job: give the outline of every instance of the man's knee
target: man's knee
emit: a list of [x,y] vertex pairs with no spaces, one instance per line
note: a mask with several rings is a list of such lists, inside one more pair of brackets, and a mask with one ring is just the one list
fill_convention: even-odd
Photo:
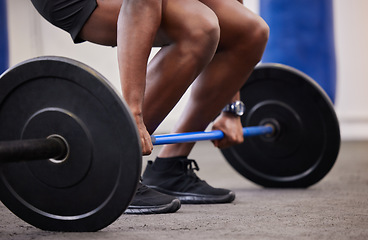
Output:
[[219,41],[220,35],[220,29],[218,20],[215,14],[207,14],[209,15],[201,16],[196,16],[196,20],[192,22],[191,29],[189,29],[187,37],[192,41],[195,43],[199,43],[206,44],[206,42],[208,42],[217,45]]
[[243,26],[243,30],[238,31],[243,33],[238,37],[236,45],[237,47],[237,51],[244,54],[248,58],[251,50],[254,54],[252,54],[255,62],[259,62],[261,60],[263,52],[266,46],[269,36],[269,27],[265,21],[260,17],[255,15],[249,20],[248,18],[247,24]]
[[265,21],[260,17],[257,17],[256,23],[255,24],[255,28],[253,33],[253,37],[258,44],[262,47],[266,47],[265,46],[267,43],[269,36],[269,27]]
[[220,29],[218,19],[216,15],[209,9],[202,14],[194,14],[191,18],[186,20],[186,23],[183,27],[181,34],[181,38],[178,42],[183,46],[185,51],[189,51],[193,54],[206,54],[212,55],[216,51],[220,37]]

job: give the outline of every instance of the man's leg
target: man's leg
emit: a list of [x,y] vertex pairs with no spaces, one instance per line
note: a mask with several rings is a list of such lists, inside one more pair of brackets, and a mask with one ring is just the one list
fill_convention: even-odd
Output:
[[[217,52],[211,62],[200,75],[193,84],[191,95],[187,105],[173,132],[180,132],[203,131],[208,125],[220,112],[223,107],[231,101],[249,76],[255,66],[261,58],[268,38],[268,27],[262,19],[244,7],[238,1],[208,0],[201,0],[205,4],[215,12],[219,20],[221,31],[220,40]],[[184,202],[192,203],[221,202],[232,201],[233,197],[230,191],[211,189],[208,187],[200,187],[205,190],[201,194],[202,189],[197,191],[194,185],[200,186],[199,182],[196,178],[186,183],[186,178],[171,174],[174,171],[180,172],[178,168],[182,168],[184,172],[189,168],[192,163],[186,159],[195,143],[165,145],[159,154],[159,157],[154,164],[150,163],[147,168],[143,178],[144,183],[151,186],[160,191],[177,196]],[[183,186],[186,184],[192,184],[192,187]],[[169,179],[164,176],[167,175]]]
[[[174,129],[175,132],[203,131],[214,118],[219,114],[221,110],[226,104],[231,102],[232,97],[236,94],[247,79],[251,73],[254,67],[260,60],[267,42],[268,36],[268,28],[262,19],[244,7],[239,7],[239,3],[235,1],[207,0],[201,0],[206,4],[213,9],[219,18],[221,29],[221,39],[218,51],[210,64],[201,74],[194,83],[189,101],[183,113]],[[158,156],[162,157],[188,156],[193,144],[178,144],[165,146]]]
[[197,0],[176,0],[174,1],[167,1],[161,27],[165,32],[166,39],[170,39],[172,43],[162,47],[152,60],[148,66],[147,79],[144,107],[144,120],[148,130],[152,133],[177,103],[190,85],[208,64],[212,60],[218,45],[220,33],[219,29],[218,20],[213,11]]

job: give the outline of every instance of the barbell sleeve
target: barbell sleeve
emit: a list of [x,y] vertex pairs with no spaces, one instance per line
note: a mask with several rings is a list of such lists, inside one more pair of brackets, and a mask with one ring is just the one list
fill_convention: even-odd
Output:
[[[202,132],[193,132],[173,134],[153,135],[151,137],[153,145],[157,145],[172,144],[178,143],[193,142],[209,140],[216,140],[224,138],[224,133],[219,130],[212,130],[214,131]],[[243,136],[246,137],[256,136],[270,134],[274,133],[274,128],[271,126],[256,126],[252,127],[243,127]]]
[[56,159],[64,156],[67,151],[67,148],[62,140],[57,138],[51,137],[52,138],[39,139],[17,140],[0,142],[0,162],[14,161],[31,160],[50,159],[52,158]]

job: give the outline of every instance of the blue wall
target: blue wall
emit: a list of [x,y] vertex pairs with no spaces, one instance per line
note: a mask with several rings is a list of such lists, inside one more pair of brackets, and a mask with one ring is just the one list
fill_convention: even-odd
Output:
[[336,68],[334,38],[333,23],[333,5],[332,0],[260,0],[260,14],[270,26],[270,37],[262,62],[274,62],[281,63],[292,66],[302,71],[310,76],[320,84],[333,101],[335,100],[336,84]]
[[8,51],[8,40],[7,21],[7,15],[6,0],[0,0],[0,74],[5,71],[8,67],[9,52]]

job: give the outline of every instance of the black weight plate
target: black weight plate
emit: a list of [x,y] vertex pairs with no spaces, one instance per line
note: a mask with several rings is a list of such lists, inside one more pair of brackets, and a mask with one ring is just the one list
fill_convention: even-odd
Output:
[[103,77],[91,68],[74,60],[58,57],[40,57],[22,63],[4,73],[0,79],[0,141],[39,138],[45,138],[54,134],[60,135],[68,142],[70,151],[68,159],[60,163],[54,163],[47,159],[32,161],[5,163],[0,164],[0,184],[1,200],[11,211],[27,222],[41,229],[56,231],[96,231],[107,226],[118,218],[126,209],[134,195],[141,171],[141,150],[135,123],[123,101]]
[[293,68],[278,64],[264,64],[257,67],[241,90],[241,98],[246,107],[246,112],[242,119],[243,127],[261,125],[274,120],[279,126],[280,130],[274,137],[260,136],[245,139],[244,143],[222,150],[222,152],[229,163],[241,174],[248,179],[264,187],[291,188],[300,188],[307,187],[319,181],[328,173],[335,163],[340,147],[340,134],[338,121],[332,103],[322,89],[308,76]]

